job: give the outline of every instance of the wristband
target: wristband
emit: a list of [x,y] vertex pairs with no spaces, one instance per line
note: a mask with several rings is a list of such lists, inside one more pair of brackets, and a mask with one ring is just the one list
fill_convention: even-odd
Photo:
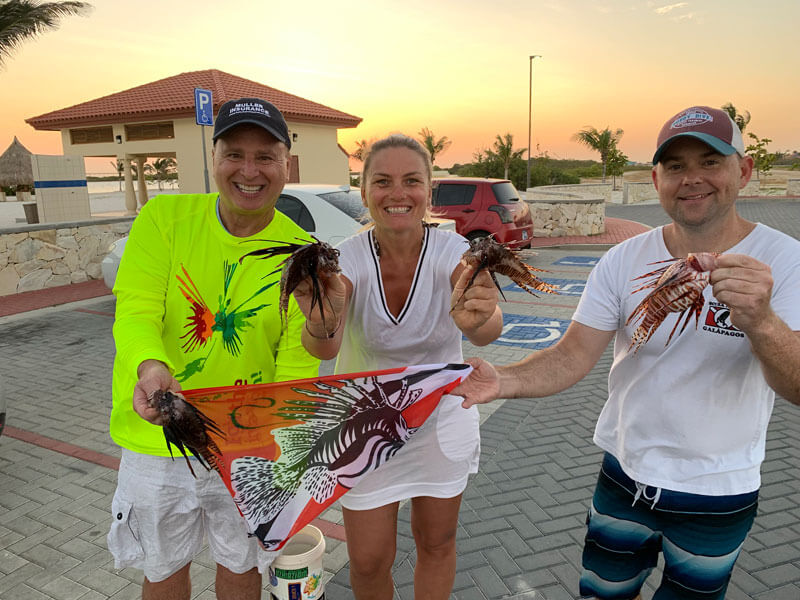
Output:
[[337,324],[333,331],[329,333],[326,332],[326,336],[318,336],[313,333],[308,327],[308,321],[305,322],[305,328],[307,332],[312,338],[321,340],[330,339],[334,338],[341,324],[341,319]]

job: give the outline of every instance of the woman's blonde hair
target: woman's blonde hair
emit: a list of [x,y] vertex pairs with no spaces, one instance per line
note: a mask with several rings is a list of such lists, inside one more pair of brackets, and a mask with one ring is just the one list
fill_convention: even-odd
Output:
[[374,154],[382,150],[393,148],[405,148],[414,151],[422,158],[425,165],[428,182],[430,184],[432,180],[433,167],[430,153],[419,141],[411,137],[401,133],[395,133],[371,143],[368,147],[364,159],[361,177],[361,186],[365,185]]

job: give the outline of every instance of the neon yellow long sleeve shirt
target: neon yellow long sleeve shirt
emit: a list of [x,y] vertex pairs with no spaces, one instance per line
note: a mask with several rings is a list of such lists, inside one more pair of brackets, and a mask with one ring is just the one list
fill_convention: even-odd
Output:
[[113,291],[117,298],[113,333],[116,346],[112,388],[113,404],[109,434],[118,445],[143,454],[170,456],[161,429],[140,418],[132,408],[132,391],[138,379],[137,368],[147,358],[164,361],[184,389],[265,383],[317,376],[320,362],[305,351],[300,340],[304,317],[291,297],[286,328],[282,325],[279,310],[279,264],[284,257],[261,259],[254,257],[240,258],[250,251],[272,245],[271,241],[295,241],[297,237],[309,239],[306,233],[278,210],[267,227],[252,237],[240,238],[229,234],[218,219],[215,194],[156,196],[143,207],[131,228]]

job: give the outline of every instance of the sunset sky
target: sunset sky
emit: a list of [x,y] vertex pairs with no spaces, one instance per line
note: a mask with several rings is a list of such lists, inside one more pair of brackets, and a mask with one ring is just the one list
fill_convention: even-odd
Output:
[[[544,152],[555,158],[598,158],[570,138],[584,126],[622,128],[625,132],[618,146],[634,161],[650,160],[657,131],[669,115],[694,104],[719,106],[728,101],[753,115],[748,131],[773,139],[770,150],[800,149],[800,53],[798,49],[799,0],[693,0],[676,3],[626,0],[436,0],[345,2],[317,1],[275,2],[248,0],[209,4],[186,0],[122,2],[117,0],[94,0],[89,16],[64,18],[60,28],[22,44],[0,71],[0,153],[17,137],[32,153],[62,154],[59,133],[35,131],[24,119],[183,72],[213,68],[253,80],[361,117],[363,121],[357,128],[339,130],[339,142],[350,151],[357,141],[399,131],[416,136],[424,126],[454,142],[437,162],[441,167],[470,161],[474,152],[491,146],[496,134],[513,133],[516,148],[527,148],[528,131],[529,55],[540,54],[533,64],[532,155]],[[113,171],[106,158],[86,165],[89,174]]]

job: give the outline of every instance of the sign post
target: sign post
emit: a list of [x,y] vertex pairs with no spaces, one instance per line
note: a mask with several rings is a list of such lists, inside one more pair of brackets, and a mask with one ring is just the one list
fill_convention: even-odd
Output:
[[196,117],[196,123],[201,126],[201,134],[203,154],[203,167],[205,190],[206,194],[210,191],[209,182],[209,177],[207,163],[207,156],[205,136],[205,126],[209,126],[213,125],[213,108],[212,91],[200,88],[195,88],[194,93]]

